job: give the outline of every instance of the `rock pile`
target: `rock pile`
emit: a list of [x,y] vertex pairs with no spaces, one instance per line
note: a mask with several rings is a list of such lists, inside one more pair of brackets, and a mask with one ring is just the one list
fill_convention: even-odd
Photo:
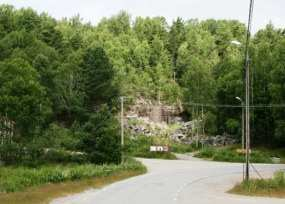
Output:
[[230,135],[226,135],[220,136],[222,135],[218,135],[216,136],[209,136],[202,139],[201,140],[202,143],[206,145],[215,146],[223,146],[236,144],[238,141],[231,136]]
[[161,122],[161,123],[151,121],[149,118],[145,117],[139,117],[135,115],[131,115],[133,116],[127,116],[127,120],[125,123],[125,127],[130,133],[130,134],[134,136],[139,135],[152,136],[156,136],[167,135],[168,131],[168,126],[165,122]]
[[135,114],[126,116],[125,126],[126,130],[134,137],[141,135],[144,135],[148,137],[163,136],[167,136],[171,139],[175,141],[189,144],[196,143],[197,140],[204,145],[211,146],[219,146],[232,145],[237,143],[237,140],[229,135],[205,136],[196,136],[196,132],[193,136],[193,133],[192,135],[194,122],[193,121],[183,122],[180,118],[176,118],[176,122],[170,125],[165,122],[154,122],[147,117],[140,117]]
[[191,121],[187,122],[178,122],[179,128],[176,129],[170,136],[171,139],[176,141],[180,141],[179,142],[187,140],[187,138],[189,138],[192,132],[193,128],[193,122]]

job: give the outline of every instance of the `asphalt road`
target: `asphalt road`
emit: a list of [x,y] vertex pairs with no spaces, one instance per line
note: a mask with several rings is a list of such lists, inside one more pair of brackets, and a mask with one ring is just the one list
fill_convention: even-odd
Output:
[[[186,160],[165,160],[139,159],[150,169],[147,174],[112,184],[103,188],[98,190],[92,189],[82,193],[54,200],[51,204],[217,204],[285,204],[285,199],[250,197],[233,195],[226,193],[236,183],[242,179],[242,164],[222,163],[198,160],[190,158]],[[273,165],[259,164],[254,166],[264,177],[271,176],[275,170],[285,169],[285,165]],[[252,172],[251,175],[257,175]]]

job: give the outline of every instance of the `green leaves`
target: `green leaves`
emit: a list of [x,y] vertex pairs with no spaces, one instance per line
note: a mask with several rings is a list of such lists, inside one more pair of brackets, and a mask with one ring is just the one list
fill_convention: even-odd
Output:
[[[156,101],[159,97],[164,104],[178,104],[185,103],[184,108],[189,116],[192,111],[187,103],[191,102],[209,104],[238,104],[234,97],[244,95],[243,80],[243,67],[244,49],[242,45],[237,47],[229,43],[233,40],[244,42],[246,27],[242,23],[232,20],[217,20],[211,19],[203,21],[193,20],[185,21],[179,18],[169,26],[164,17],[138,17],[133,21],[128,13],[122,12],[110,18],[105,18],[96,26],[83,22],[79,15],[69,19],[57,20],[45,14],[38,14],[31,9],[17,9],[3,4],[0,8],[0,114],[7,115],[17,122],[18,131],[19,135],[36,135],[40,137],[51,123],[58,123],[68,129],[73,123],[84,124],[94,112],[101,112],[97,109],[104,103],[116,107],[114,101],[120,94],[135,98],[140,97]],[[276,29],[272,25],[268,25],[265,29],[258,32],[252,40],[250,49],[251,53],[251,69],[253,96],[253,104],[285,103],[285,84],[284,51],[285,47],[284,32]],[[256,136],[253,141],[258,141],[268,143],[277,143],[283,140],[284,130],[283,125],[285,113],[283,109],[266,110],[254,110],[252,117],[255,122],[252,134]],[[205,108],[205,115],[209,116],[206,132],[213,134],[222,134],[229,131],[238,135],[237,127],[229,128],[233,121],[240,121],[241,113],[240,109]],[[103,129],[101,133],[107,130]]]
[[48,114],[50,112],[49,107],[49,101],[45,97],[46,93],[44,87],[41,86],[39,82],[39,76],[35,69],[29,65],[29,63],[22,59],[18,58],[7,61],[0,62],[0,111],[1,115],[6,115],[16,122],[16,126],[25,134],[32,132],[36,125],[36,123],[40,123],[42,120],[44,115]]
[[94,163],[100,164],[107,163],[119,163],[121,160],[121,151],[119,131],[119,125],[117,120],[110,111],[108,107],[105,105],[100,107],[100,108],[96,113],[91,115],[89,121],[85,124],[84,129],[88,133],[82,140],[82,150],[87,153],[88,153],[90,161]]
[[114,77],[114,70],[112,65],[110,62],[108,57],[105,52],[103,48],[99,47],[89,47],[86,51],[83,57],[83,65],[82,63],[84,79],[85,91],[87,97],[87,101],[88,106],[92,106],[104,103],[110,102],[111,98],[117,96],[118,94],[116,87],[114,87],[112,82]]

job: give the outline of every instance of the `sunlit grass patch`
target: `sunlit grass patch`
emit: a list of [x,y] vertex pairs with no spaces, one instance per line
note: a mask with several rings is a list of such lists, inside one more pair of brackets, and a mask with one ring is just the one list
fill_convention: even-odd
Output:
[[[203,149],[201,149],[197,154],[196,152],[195,157],[209,159],[215,161],[233,162],[237,162],[241,163],[245,161],[245,155],[242,153],[238,152],[236,148],[234,147],[207,147]],[[267,152],[258,150],[253,150],[251,154],[250,155],[250,161],[254,163],[273,163],[271,156],[272,155]]]
[[281,172],[276,172],[273,177],[274,178],[268,179],[252,179],[248,181],[244,181],[241,183],[237,185],[232,189],[228,192],[232,193],[244,195],[255,196],[277,197],[281,198],[285,198],[285,173],[280,171]]
[[132,159],[127,159],[127,161],[119,165],[105,165],[101,166],[89,164],[85,165],[71,165],[63,166],[59,165],[51,166],[44,166],[36,168],[18,167],[0,167],[0,203],[45,203],[50,199],[69,194],[79,192],[94,187],[99,187],[118,180],[141,174],[146,172],[146,168],[139,162]]
[[50,201],[59,197],[62,197],[81,192],[91,188],[100,188],[111,183],[128,178],[142,174],[144,172],[130,170],[132,171],[125,171],[116,173],[110,176],[98,178],[92,178],[76,181],[71,181],[55,184],[48,184],[38,187],[34,187],[30,188],[25,191],[13,193],[0,193],[0,203],[19,204],[19,203],[24,204],[40,204],[38,203],[48,204]]

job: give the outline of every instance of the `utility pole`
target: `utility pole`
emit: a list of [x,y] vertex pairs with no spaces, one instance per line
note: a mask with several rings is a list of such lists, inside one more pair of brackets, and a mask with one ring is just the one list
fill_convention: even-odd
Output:
[[205,135],[205,127],[204,114],[204,107],[202,104],[202,130],[203,138]]
[[123,148],[124,144],[124,96],[122,96],[120,97],[121,107],[121,145]]
[[193,104],[192,106],[192,129],[191,133],[192,137],[192,142],[194,138],[194,136],[195,125],[194,120],[194,108],[195,108]]
[[[204,107],[202,104],[202,120],[201,118],[202,126],[202,138],[203,136],[202,141],[203,141],[203,140],[205,136],[205,128],[204,113]],[[203,150],[204,146],[204,142],[202,142],[201,143],[201,147]]]
[[197,112],[196,117],[197,115],[197,119],[196,122],[197,120],[196,131],[196,147],[199,148],[199,125],[200,127],[199,120],[199,107],[197,107]]
[[250,74],[249,67],[250,63],[249,52],[249,43],[251,35],[252,16],[253,12],[254,0],[250,0],[249,16],[248,21],[247,35],[246,40],[245,59],[245,93],[245,106],[246,104],[245,111],[245,121],[246,125],[245,129],[246,143],[246,173],[245,178],[247,182],[249,179],[249,174],[250,146],[250,99]]
[[244,116],[245,118],[244,107],[244,103],[243,102],[241,103],[242,107],[242,150],[246,149],[245,148],[245,127],[244,129],[245,124],[245,120]]

